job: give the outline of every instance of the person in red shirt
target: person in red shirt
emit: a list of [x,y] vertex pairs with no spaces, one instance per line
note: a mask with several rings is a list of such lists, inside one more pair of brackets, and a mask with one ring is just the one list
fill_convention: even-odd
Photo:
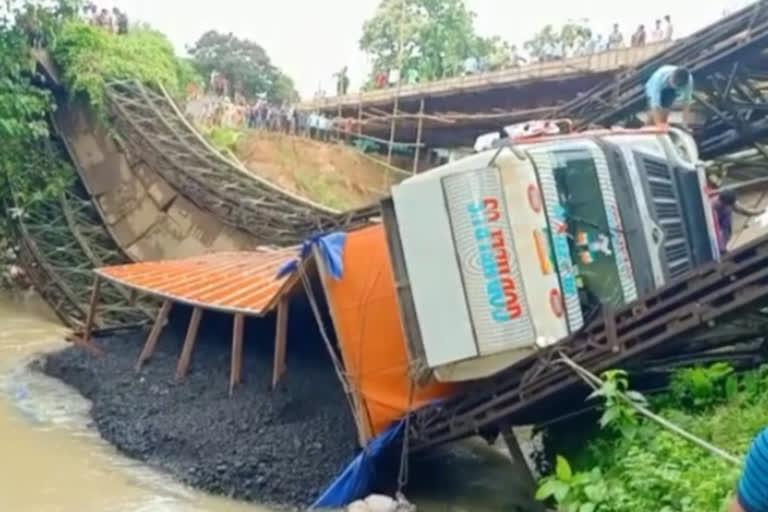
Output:
[[377,73],[376,78],[376,84],[377,88],[381,89],[386,87],[388,80],[388,75],[385,71],[381,71]]

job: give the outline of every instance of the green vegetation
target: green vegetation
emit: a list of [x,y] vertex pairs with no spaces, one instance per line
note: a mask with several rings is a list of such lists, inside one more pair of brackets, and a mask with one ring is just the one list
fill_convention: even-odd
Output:
[[235,151],[238,140],[242,137],[243,132],[235,128],[213,126],[209,128],[200,128],[203,135],[217,150],[222,151],[228,150],[231,151]]
[[587,42],[592,36],[592,32],[588,25],[588,20],[584,19],[567,23],[557,29],[552,25],[547,25],[540,30],[529,40],[523,45],[533,58],[538,58],[544,56],[551,49],[562,49],[577,47]]
[[365,22],[359,47],[373,58],[373,73],[399,67],[402,58],[402,76],[407,77],[410,69],[416,70],[421,80],[430,80],[456,75],[461,69],[466,58],[485,59],[495,65],[501,65],[508,56],[508,46],[498,38],[482,38],[476,34],[474,23],[475,14],[467,8],[462,0],[382,0],[374,16]]
[[[554,500],[561,510],[568,512],[635,512],[639,511],[694,512],[724,510],[733,495],[741,467],[697,446],[639,414],[619,394],[627,390],[626,374],[619,372],[604,374],[605,384],[595,395],[604,398],[606,405],[600,423],[603,429],[597,437],[577,448],[562,448],[563,456],[558,456],[554,474],[541,481],[537,498]],[[743,457],[755,435],[768,425],[768,366],[738,375],[729,365],[720,363],[709,367],[699,367],[682,370],[673,377],[669,391],[651,399],[651,407],[667,420],[726,452]],[[640,400],[637,394],[632,394],[631,400]]]
[[[11,17],[6,15],[0,18],[0,140],[2,144],[2,157],[0,161],[0,208],[17,216],[23,214],[24,209],[35,203],[51,198],[62,191],[71,175],[71,170],[52,156],[46,117],[54,105],[50,93],[37,87],[34,63],[30,55],[30,37],[21,24],[12,24]],[[29,20],[26,16],[34,12],[21,3],[8,2],[7,9],[19,19]],[[42,19],[36,26],[40,32],[52,33],[57,19],[52,14]],[[11,228],[11,215],[0,216],[0,238],[7,237]]]
[[227,78],[233,88],[239,88],[241,93],[248,99],[263,94],[272,101],[277,102],[285,101],[290,102],[299,99],[292,80],[272,64],[265,50],[258,43],[245,39],[241,39],[230,33],[226,34],[211,30],[205,33],[189,50],[192,60],[199,71],[206,78],[215,70]]
[[176,57],[172,45],[162,33],[146,28],[136,29],[124,35],[116,35],[79,20],[71,20],[63,25],[53,52],[54,59],[63,70],[63,77],[71,94],[86,94],[94,108],[101,109],[104,104],[104,87],[110,80],[135,79],[149,84],[160,83],[173,95],[180,95],[190,81],[199,81],[189,62]]

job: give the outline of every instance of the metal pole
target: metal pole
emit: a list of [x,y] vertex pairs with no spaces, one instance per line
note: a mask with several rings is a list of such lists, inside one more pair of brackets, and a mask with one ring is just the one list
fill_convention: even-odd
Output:
[[363,111],[362,106],[362,93],[361,93],[359,98],[358,109],[358,124],[357,129],[358,135],[362,135],[362,115]]
[[390,129],[390,138],[388,148],[387,164],[391,164],[396,125],[396,117],[398,113],[399,103],[399,98],[402,80],[402,75],[403,71],[402,67],[404,39],[403,31],[406,9],[406,0],[401,0],[401,18],[399,21],[399,36],[398,59],[398,76],[396,92],[393,104],[393,111]]
[[423,96],[420,100],[420,105],[418,118],[417,125],[417,131],[416,146],[413,165],[413,174],[417,174],[418,170],[423,126],[423,118],[425,103]]

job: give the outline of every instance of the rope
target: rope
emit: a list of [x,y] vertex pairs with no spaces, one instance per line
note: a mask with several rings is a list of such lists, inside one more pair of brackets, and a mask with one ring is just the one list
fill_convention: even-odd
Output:
[[353,414],[357,411],[351,396],[351,389],[342,365],[334,349],[324,323],[309,279],[305,270],[304,265],[300,265],[298,270],[316,322],[327,350],[331,358],[336,373],[342,384],[348,403]]
[[409,442],[410,421],[412,409],[415,386],[413,378],[409,379],[409,389],[408,412],[405,418],[405,422],[402,445],[400,465],[398,479],[398,486],[397,495],[400,496],[408,482],[409,476],[408,448]]
[[[741,466],[742,461],[733,455],[697,437],[649,410],[643,406],[630,399],[623,393],[619,391],[619,396],[639,412],[645,416],[663,427],[719,457],[737,466]],[[559,361],[567,365],[592,388],[596,390],[603,384],[602,380],[585,368],[579,365],[562,352],[558,352],[560,357]]]

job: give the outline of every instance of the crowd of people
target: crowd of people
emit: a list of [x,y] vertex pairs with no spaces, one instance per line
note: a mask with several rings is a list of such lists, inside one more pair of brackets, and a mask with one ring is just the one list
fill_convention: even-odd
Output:
[[[524,57],[515,45],[511,45],[506,55],[497,57],[498,62],[490,62],[489,59],[470,56],[464,60],[460,74],[467,76],[512,67],[517,67],[530,62],[547,62],[569,58],[587,56],[629,47],[638,47],[672,40],[674,36],[674,28],[671,17],[667,15],[655,20],[653,31],[648,33],[644,24],[639,25],[631,37],[626,38],[618,23],[614,24],[611,32],[606,36],[596,32],[588,38],[580,40],[576,43],[562,43],[555,41],[546,43],[537,51],[535,56]],[[392,87],[399,83],[407,85],[417,83],[421,80],[417,69],[409,68],[402,77],[398,69],[380,70],[375,73],[373,87],[377,89]],[[349,85],[345,67],[342,72],[335,74],[338,95],[346,94]]]
[[110,32],[118,34],[127,34],[129,27],[129,22],[127,14],[114,6],[111,10],[106,8],[99,8],[94,2],[88,2],[83,7],[85,20],[86,18],[92,25],[100,27]]

